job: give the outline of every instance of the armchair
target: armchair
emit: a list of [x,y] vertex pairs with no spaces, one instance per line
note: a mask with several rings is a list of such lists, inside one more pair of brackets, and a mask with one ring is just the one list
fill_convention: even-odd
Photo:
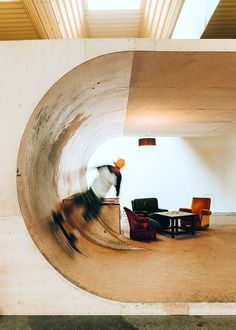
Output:
[[[207,198],[193,197],[192,202],[191,208],[179,208],[179,211],[188,212],[198,214],[196,215],[195,226],[198,231],[199,230],[205,229],[209,227],[210,215],[213,213],[210,211],[211,199]],[[187,221],[189,220],[181,220],[181,225],[184,226],[189,226],[192,224]]]
[[149,222],[149,218],[145,216],[139,216],[126,207],[123,208],[126,213],[130,227],[130,238],[135,240],[146,241],[156,240],[156,230]]
[[167,219],[163,220],[158,214],[155,213],[160,212],[164,212],[168,211],[167,209],[163,209],[159,208],[158,204],[158,200],[159,199],[151,197],[153,198],[143,198],[135,199],[131,201],[132,207],[133,212],[137,214],[137,215],[141,215],[142,214],[149,217],[150,218],[159,222],[162,228],[168,228],[171,222]]

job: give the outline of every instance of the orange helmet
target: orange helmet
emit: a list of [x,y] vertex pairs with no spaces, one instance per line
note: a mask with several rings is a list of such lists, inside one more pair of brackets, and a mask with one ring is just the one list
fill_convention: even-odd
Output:
[[121,168],[125,165],[125,160],[123,159],[118,159],[115,163],[114,161],[115,166],[120,169]]

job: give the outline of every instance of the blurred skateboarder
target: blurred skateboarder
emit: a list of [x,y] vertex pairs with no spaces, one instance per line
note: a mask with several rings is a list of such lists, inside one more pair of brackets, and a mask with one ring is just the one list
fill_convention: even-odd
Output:
[[[53,220],[60,228],[64,234],[71,245],[75,248],[75,243],[79,235],[79,231],[85,231],[89,224],[99,216],[103,201],[105,196],[111,187],[114,186],[116,191],[116,197],[118,197],[120,192],[120,188],[122,177],[120,170],[125,164],[125,159],[119,159],[113,163],[115,165],[105,165],[97,167],[98,175],[95,179],[90,188],[85,192],[72,195],[70,199],[67,199],[66,203],[61,202],[59,207],[57,211],[52,211],[52,216]],[[82,215],[84,220],[82,225],[75,222],[72,218],[72,214],[75,208],[81,206],[83,209]]]

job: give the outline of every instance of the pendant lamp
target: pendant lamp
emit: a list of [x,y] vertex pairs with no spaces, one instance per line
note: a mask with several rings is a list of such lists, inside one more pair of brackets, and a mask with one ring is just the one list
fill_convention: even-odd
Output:
[[156,146],[156,139],[154,138],[139,138],[139,146]]

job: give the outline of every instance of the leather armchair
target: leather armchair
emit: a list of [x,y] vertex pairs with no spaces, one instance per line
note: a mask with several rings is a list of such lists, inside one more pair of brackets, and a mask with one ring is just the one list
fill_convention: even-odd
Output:
[[157,198],[138,198],[140,199],[135,199],[131,201],[132,208],[133,212],[138,213],[142,213],[148,216],[151,214],[151,213],[169,211],[166,209],[162,209],[158,207],[158,202]]
[[[179,208],[179,211],[194,213],[196,214],[195,226],[197,230],[205,229],[209,227],[210,215],[213,213],[210,211],[211,199],[209,198],[193,197],[192,202],[191,208]],[[187,221],[189,220],[181,220],[181,225],[184,226],[189,226],[192,224]]]
[[123,208],[126,213],[130,227],[130,238],[134,240],[145,241],[157,240],[156,239],[156,230],[149,222],[149,218],[145,216],[139,216],[126,207]]
[[162,228],[168,228],[171,222],[167,219],[163,220],[158,214],[155,213],[160,212],[164,212],[168,211],[167,209],[163,209],[159,208],[158,203],[158,199],[153,197],[151,198],[145,198],[135,199],[131,201],[132,207],[133,212],[134,212],[139,215],[145,215],[152,219],[156,221],[158,221]]

